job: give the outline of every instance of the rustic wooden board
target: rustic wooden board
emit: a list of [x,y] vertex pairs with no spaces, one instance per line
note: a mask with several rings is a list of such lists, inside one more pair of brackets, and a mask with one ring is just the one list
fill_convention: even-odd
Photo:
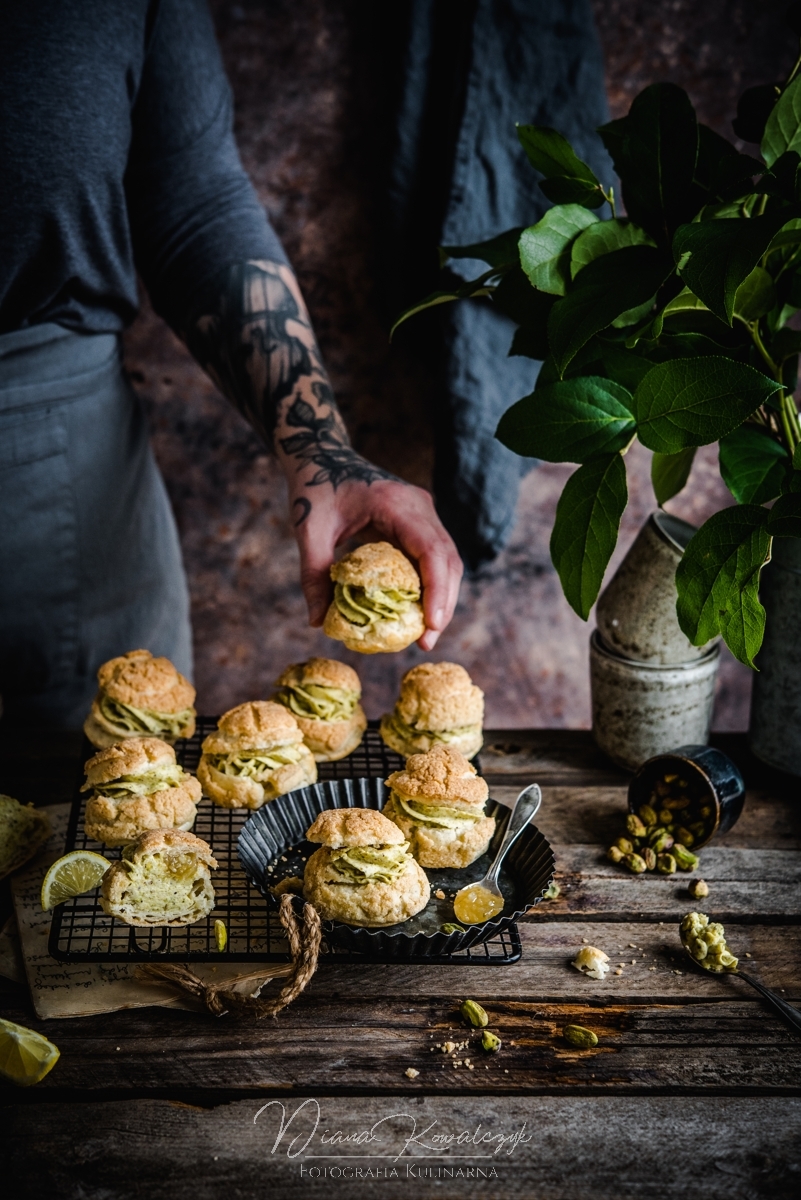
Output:
[[[50,1097],[133,1094],[208,1101],[254,1091],[274,1094],[305,1089],[337,1094],[375,1092],[572,1092],[576,1091],[801,1094],[801,1040],[757,1002],[736,998],[707,1002],[644,1004],[575,1002],[554,1004],[531,999],[474,994],[488,1012],[491,1027],[504,1042],[501,1051],[487,1056],[479,1046],[479,1034],[460,1019],[454,997],[371,997],[367,999],[304,996],[276,1021],[186,1014],[157,1009],[113,1014],[84,1021],[35,1023],[57,1042],[62,1054],[59,1064],[26,1100],[40,1104]],[[577,1050],[562,1038],[562,1030],[570,1022],[593,1029],[600,1041],[593,1050]],[[451,1041],[468,1046],[448,1055],[437,1047]],[[412,1082],[403,1074],[410,1067],[420,1072]]]
[[[314,1094],[276,1146],[281,1118],[287,1122],[307,1096],[288,1099],[284,1114],[277,1104],[260,1113],[264,1101],[251,1099],[206,1110],[147,1100],[10,1108],[3,1111],[4,1179],[20,1186],[18,1195],[56,1196],[61,1200],[219,1200],[219,1196],[272,1196],[294,1200],[320,1195],[381,1200],[399,1193],[459,1199],[526,1200],[545,1195],[558,1200],[640,1200],[644,1196],[704,1196],[705,1200],[793,1200],[797,1196],[801,1126],[801,1102],[785,1098],[458,1097],[322,1098],[317,1109]],[[337,1133],[363,1138],[361,1144],[332,1143]],[[347,1153],[348,1159],[313,1156]]]

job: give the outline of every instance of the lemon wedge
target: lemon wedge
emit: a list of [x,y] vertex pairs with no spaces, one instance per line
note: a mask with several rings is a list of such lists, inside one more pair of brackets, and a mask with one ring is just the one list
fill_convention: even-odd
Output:
[[43,911],[48,911],[58,904],[96,888],[111,864],[105,857],[95,852],[76,849],[55,861],[44,876],[41,892],[41,903]]
[[216,919],[214,923],[214,930],[215,940],[218,951],[223,952],[226,947],[228,938],[226,925],[222,920]]
[[40,1082],[58,1060],[60,1052],[56,1046],[39,1033],[4,1019],[0,1018],[0,1074],[13,1082],[23,1086],[29,1086]]

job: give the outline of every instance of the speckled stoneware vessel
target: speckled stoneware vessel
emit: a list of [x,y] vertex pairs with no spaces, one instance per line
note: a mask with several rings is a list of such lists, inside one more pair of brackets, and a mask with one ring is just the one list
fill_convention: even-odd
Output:
[[704,744],[708,741],[720,647],[714,646],[705,652],[704,657],[684,664],[665,666],[628,661],[608,648],[595,630],[590,638],[590,663],[593,733],[596,743],[614,762],[633,771],[650,758],[687,744]]
[[760,599],[766,611],[766,622],[764,640],[756,660],[758,671],[754,673],[749,734],[749,744],[753,753],[765,763],[792,774],[801,775],[801,641],[798,634],[801,605],[801,541],[789,538],[774,538],[771,561],[762,572],[760,584]]
[[679,627],[676,612],[675,570],[689,541],[696,531],[694,526],[662,511],[651,513],[612,579],[599,598],[596,611],[597,627],[606,646],[626,659],[661,666],[686,663],[704,658],[710,647],[694,647]]

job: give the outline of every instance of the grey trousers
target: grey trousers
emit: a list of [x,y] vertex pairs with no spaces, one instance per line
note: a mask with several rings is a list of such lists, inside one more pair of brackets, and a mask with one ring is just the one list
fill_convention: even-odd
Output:
[[97,667],[108,658],[141,647],[169,657],[184,674],[192,674],[188,592],[174,517],[150,447],[145,416],[123,373],[117,335],[81,335],[50,323],[0,335],[0,689],[5,717],[51,728],[80,728],[95,692]]

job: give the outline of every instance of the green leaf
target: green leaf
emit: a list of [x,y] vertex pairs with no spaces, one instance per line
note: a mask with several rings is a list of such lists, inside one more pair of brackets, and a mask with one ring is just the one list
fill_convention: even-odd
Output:
[[691,539],[677,568],[676,581],[678,591],[677,614],[681,628],[694,645],[702,646],[720,633],[732,652],[740,661],[752,667],[764,634],[765,612],[758,598],[759,574],[769,555],[771,538],[766,528],[769,511],[755,504],[721,510],[709,519]]
[[797,492],[791,492],[781,496],[769,512],[766,527],[771,536],[801,538],[801,495]]
[[672,454],[654,453],[651,465],[651,479],[657,503],[662,506],[681,491],[686,484],[692,467],[696,451],[696,447],[689,447]]
[[543,361],[549,355],[549,349],[547,337],[547,328],[544,324],[540,326],[521,326],[516,330],[508,353],[509,357],[518,356],[527,357],[537,361]]
[[492,305],[519,325],[534,326],[542,326],[544,337],[550,311],[556,301],[556,297],[533,287],[519,265],[506,272],[498,283],[492,295]]
[[392,339],[397,329],[407,320],[418,313],[442,304],[462,299],[467,299],[492,295],[494,288],[486,286],[486,281],[494,275],[494,271],[489,271],[478,279],[466,283],[455,290],[434,292],[402,312],[391,328],[389,338]]
[[737,117],[732,123],[733,130],[736,136],[745,142],[758,143],[762,140],[768,118],[776,103],[779,93],[779,87],[770,85],[761,85],[747,89],[738,100]]
[[692,219],[703,200],[703,196],[693,184],[698,148],[698,129],[694,109],[685,92],[673,84],[662,83],[649,86],[635,99],[627,116],[602,126],[599,132],[611,156],[620,179],[627,213],[634,222],[646,230],[661,244],[668,244],[673,232],[679,225]]
[[486,262],[489,266],[498,268],[511,264],[516,264],[519,258],[518,243],[524,227],[516,227],[485,241],[465,246],[443,246],[439,248],[441,267],[450,259],[476,259]]
[[514,404],[502,417],[495,435],[506,446],[522,456],[535,457],[550,462],[567,462],[584,463],[593,455],[613,453],[624,449],[634,436],[635,425],[630,408],[631,396],[627,390],[609,379],[593,376],[582,376],[557,382],[538,390]]
[[522,232],[519,241],[519,251],[521,265],[531,284],[543,291],[564,296],[566,284],[570,277],[570,246],[575,237],[590,225],[598,222],[598,218],[581,205],[569,204],[550,209],[538,223]]
[[598,455],[583,465],[569,478],[557,505],[556,516],[550,543],[551,557],[560,578],[565,596],[576,613],[586,620],[599,592],[606,568],[616,545],[620,520],[627,502],[626,472],[621,454]]
[[801,331],[786,327],[777,331],[770,344],[769,348],[772,358],[779,364],[783,363],[786,359],[801,353]]
[[763,267],[757,265],[738,288],[734,299],[734,314],[747,322],[753,322],[769,312],[776,305],[776,293],[772,277]]
[[606,199],[600,187],[592,185],[586,181],[561,177],[557,177],[550,179],[542,180],[539,185],[544,194],[555,204],[575,203],[590,208],[599,208],[605,203]]
[[722,356],[704,356],[669,360],[651,369],[633,395],[633,409],[638,427],[638,436],[645,446],[660,453],[673,454],[686,447],[703,445],[716,441],[736,428],[776,391],[782,388],[780,384],[747,365]]
[[647,233],[632,222],[625,219],[613,219],[596,223],[583,230],[572,244],[571,255],[571,275],[574,280],[581,270],[594,260],[608,253],[633,245],[655,245],[654,241]]
[[628,246],[603,256],[582,269],[567,295],[556,303],[550,315],[548,326],[549,341],[560,375],[578,351],[592,336],[609,326],[616,318],[651,299],[673,269],[665,256],[652,246]]
[[532,166],[548,179],[562,177],[587,183],[596,188],[600,188],[599,181],[590,167],[577,157],[570,144],[562,135],[550,128],[533,125],[523,125],[517,124],[518,137]]
[[784,91],[768,116],[760,147],[762,155],[770,168],[782,154],[789,150],[801,151],[801,77],[797,77]]
[[788,454],[784,447],[755,425],[744,424],[719,440],[719,462],[721,477],[736,500],[742,504],[762,504],[773,499],[780,494],[788,466]]
[[788,206],[760,217],[707,221],[685,225],[678,229],[673,240],[673,253],[682,281],[721,319],[731,326],[737,290],[757,265],[776,234],[789,219],[797,215],[797,206]]

